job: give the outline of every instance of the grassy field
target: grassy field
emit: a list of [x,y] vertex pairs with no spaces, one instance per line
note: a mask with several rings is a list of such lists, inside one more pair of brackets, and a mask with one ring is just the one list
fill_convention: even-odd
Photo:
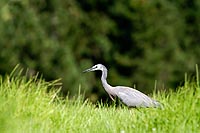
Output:
[[142,133],[150,132],[165,133],[172,133],[176,132],[181,133],[188,133],[192,132],[195,133],[200,132],[200,89],[198,80],[192,83],[186,81],[184,86],[177,88],[177,92],[170,91],[167,93],[162,92],[162,93],[153,94],[153,97],[161,102],[164,107],[163,109],[153,108],[141,108],[137,109],[133,108],[128,108],[124,106],[114,106],[114,104],[110,106],[100,103],[96,105],[92,104],[88,101],[84,101],[80,96],[73,99],[58,97],[59,89],[51,89],[54,90],[47,93],[47,89],[54,87],[54,83],[47,83],[42,80],[30,79],[23,77],[6,76],[4,78],[0,76],[0,132],[3,133],[52,133],[78,132],[83,133],[94,132],[101,133]]

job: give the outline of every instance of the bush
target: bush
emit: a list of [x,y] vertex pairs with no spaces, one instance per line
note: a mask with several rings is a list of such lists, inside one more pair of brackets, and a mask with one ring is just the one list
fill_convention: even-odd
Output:
[[194,0],[190,1],[169,1],[165,0],[147,1],[115,1],[111,2],[103,1],[99,2],[87,1],[59,1],[55,0],[49,1],[45,0],[11,1],[2,0],[0,3],[1,7],[0,14],[0,73],[3,74],[10,72],[16,64],[20,64],[22,68],[30,68],[29,74],[32,75],[39,71],[43,75],[46,80],[50,80],[62,78],[63,86],[63,91],[66,95],[69,91],[72,96],[78,91],[77,88],[81,85],[87,96],[97,98],[106,94],[102,88],[99,81],[91,75],[82,75],[82,70],[97,63],[103,63],[109,68],[109,80],[111,84],[132,86],[136,85],[138,89],[149,93],[154,87],[154,81],[157,80],[157,89],[164,89],[175,86],[183,79],[182,73],[194,70],[194,65],[199,63],[199,38],[200,34],[199,29],[199,19],[200,3]]

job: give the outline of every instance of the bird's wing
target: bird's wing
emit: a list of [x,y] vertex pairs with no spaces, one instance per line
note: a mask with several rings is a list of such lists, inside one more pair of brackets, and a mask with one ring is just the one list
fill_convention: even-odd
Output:
[[116,88],[115,86],[115,92],[116,94],[122,101],[123,102],[127,105],[129,106],[142,107],[149,107],[153,106],[153,100],[149,97],[141,92],[135,89],[128,87],[121,86],[117,86]]

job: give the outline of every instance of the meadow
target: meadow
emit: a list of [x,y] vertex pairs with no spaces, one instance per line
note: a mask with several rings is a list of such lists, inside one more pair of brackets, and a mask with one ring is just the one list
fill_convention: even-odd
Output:
[[167,92],[161,92],[153,93],[151,96],[161,102],[164,108],[128,108],[122,105],[118,106],[103,103],[92,104],[89,100],[85,100],[81,94],[73,98],[65,97],[61,97],[59,93],[60,89],[56,88],[57,81],[47,82],[42,79],[38,79],[37,76],[32,78],[27,78],[23,76],[14,76],[11,74],[4,77],[0,76],[0,132],[3,133],[68,133],[91,133],[96,133],[94,132],[103,133],[143,133],[149,132],[166,133],[188,133],[192,132],[195,133],[200,132],[200,91],[198,74],[194,81],[188,81],[186,78],[184,85],[177,88],[176,92],[170,90]]

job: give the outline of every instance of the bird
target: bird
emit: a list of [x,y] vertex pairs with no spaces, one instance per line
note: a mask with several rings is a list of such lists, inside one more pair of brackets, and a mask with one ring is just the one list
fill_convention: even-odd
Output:
[[117,96],[122,102],[123,103],[129,107],[136,107],[134,108],[141,107],[147,107],[145,108],[154,107],[161,107],[161,104],[157,101],[149,97],[145,94],[137,90],[130,87],[124,86],[116,86],[114,87],[108,84],[106,78],[107,80],[107,75],[108,71],[106,67],[104,65],[100,64],[96,64],[90,68],[83,71],[85,74],[85,72],[89,72],[98,70],[102,71],[101,80],[103,86],[105,90],[108,94],[110,98],[114,101],[114,98],[112,98]]

